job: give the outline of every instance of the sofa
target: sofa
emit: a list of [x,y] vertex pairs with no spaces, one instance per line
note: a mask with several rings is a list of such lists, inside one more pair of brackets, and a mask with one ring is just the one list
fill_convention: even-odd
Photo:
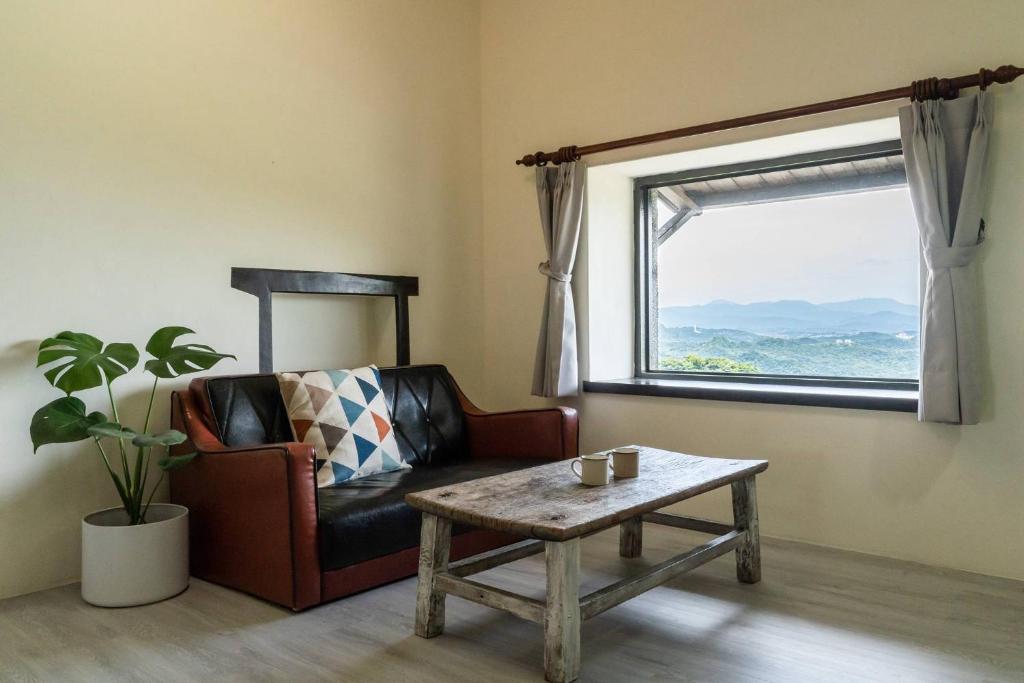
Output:
[[[313,446],[295,442],[274,374],[205,377],[193,380],[187,390],[171,394],[171,426],[187,435],[188,441],[174,449],[175,453],[198,452],[191,464],[170,473],[170,499],[190,509],[190,565],[192,575],[298,611],[417,573],[420,515],[403,501],[406,493],[492,475],[578,455],[577,414],[569,407],[486,413],[469,401],[443,365],[415,365],[381,369],[382,387],[392,413],[392,424],[403,460],[412,468],[371,476],[324,488],[316,487]],[[455,526],[451,558],[458,559],[520,540],[505,533]]]

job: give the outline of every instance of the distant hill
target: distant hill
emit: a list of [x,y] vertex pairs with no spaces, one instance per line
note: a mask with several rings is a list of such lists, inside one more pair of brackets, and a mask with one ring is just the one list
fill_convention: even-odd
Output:
[[783,337],[836,332],[877,332],[891,334],[906,332],[916,334],[919,325],[918,310],[916,306],[885,298],[865,298],[845,301],[816,304],[802,300],[785,300],[744,304],[719,299],[703,305],[666,307],[659,310],[659,324],[667,328],[690,327],[738,330]]
[[862,298],[819,305],[830,310],[863,313],[890,312],[918,316],[918,306],[904,303],[888,298]]

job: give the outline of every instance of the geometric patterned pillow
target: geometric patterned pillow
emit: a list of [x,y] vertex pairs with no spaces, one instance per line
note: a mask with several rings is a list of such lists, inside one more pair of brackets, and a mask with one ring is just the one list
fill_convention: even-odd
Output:
[[317,486],[323,487],[374,474],[412,468],[402,461],[391,425],[391,416],[381,388],[380,374],[375,365],[351,370],[325,370],[300,373],[275,373],[296,440],[314,446],[317,471]]

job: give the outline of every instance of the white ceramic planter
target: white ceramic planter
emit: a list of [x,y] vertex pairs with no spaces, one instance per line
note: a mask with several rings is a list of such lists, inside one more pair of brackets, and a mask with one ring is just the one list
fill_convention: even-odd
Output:
[[122,508],[112,508],[87,515],[82,521],[82,597],[89,604],[106,607],[126,607],[156,602],[179,594],[188,587],[189,574],[188,537],[188,509],[180,505],[154,503],[149,507],[146,525],[128,525],[128,516]]

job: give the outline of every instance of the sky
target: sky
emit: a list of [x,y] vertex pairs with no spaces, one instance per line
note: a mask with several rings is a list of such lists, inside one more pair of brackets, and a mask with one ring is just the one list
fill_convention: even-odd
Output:
[[712,210],[690,220],[658,250],[659,306],[697,305],[720,299],[743,303],[789,299],[800,299],[820,303],[861,298],[886,297],[914,305],[918,300],[918,234],[908,190],[904,187],[863,193]]

